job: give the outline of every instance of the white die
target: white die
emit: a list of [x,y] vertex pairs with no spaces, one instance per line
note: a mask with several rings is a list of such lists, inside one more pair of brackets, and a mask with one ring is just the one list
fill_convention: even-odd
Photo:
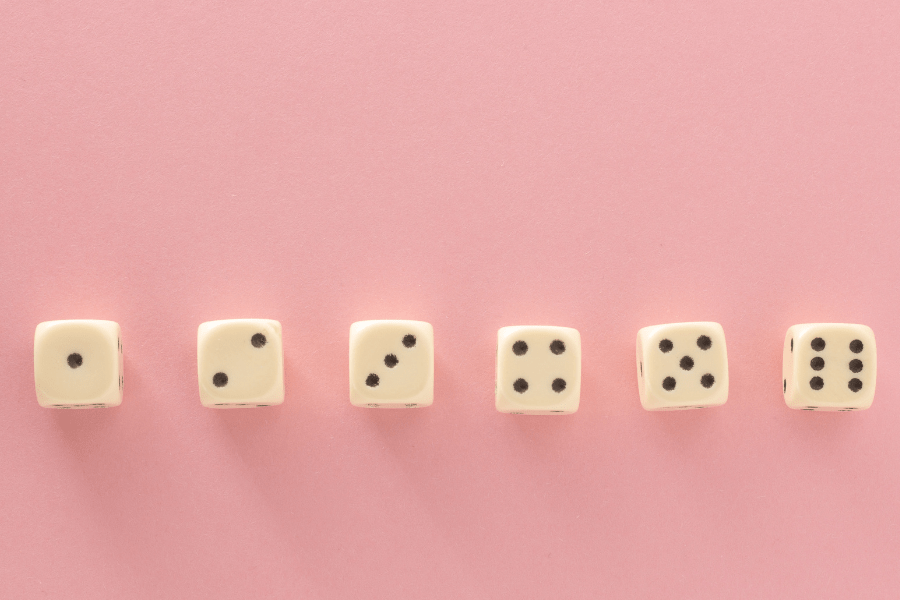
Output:
[[433,402],[434,366],[434,344],[433,327],[427,322],[404,320],[371,320],[352,323],[350,330],[349,367],[350,387],[350,401],[354,406],[374,408],[413,408],[430,406]]
[[672,410],[702,408],[722,405],[727,401],[729,384],[727,356],[724,331],[720,324],[711,322],[694,322],[661,325],[642,328],[637,335],[637,363],[639,392],[642,405],[646,410]]
[[580,402],[581,346],[580,334],[576,329],[550,326],[511,326],[501,328],[498,333],[496,388],[496,409],[502,413],[538,415],[571,414],[577,411]]
[[117,406],[122,403],[124,384],[124,365],[119,324],[112,321],[100,320],[61,320],[40,323],[35,330],[34,355],[34,370],[37,398],[40,406],[56,408],[103,408]]
[[264,319],[233,319],[205,322],[198,327],[198,373],[201,404],[207,407],[218,408],[264,407],[281,404],[284,398],[282,332],[281,324],[277,321]]
[[874,332],[865,325],[820,323],[795,325],[788,329],[783,347],[783,391],[786,404],[792,409],[832,411],[851,411],[869,408],[874,400],[876,373],[876,350]]

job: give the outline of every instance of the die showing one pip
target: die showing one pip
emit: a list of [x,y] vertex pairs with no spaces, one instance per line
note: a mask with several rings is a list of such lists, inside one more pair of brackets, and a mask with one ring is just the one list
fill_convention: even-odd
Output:
[[413,408],[429,406],[433,403],[434,359],[433,327],[427,322],[407,320],[372,320],[353,323],[350,329],[349,370],[350,384],[350,401],[354,406],[374,408]]
[[729,384],[727,358],[724,331],[720,324],[711,322],[693,322],[660,325],[642,328],[637,335],[637,364],[639,393],[642,406],[647,410],[674,410],[704,408],[722,405],[727,401]]
[[279,321],[263,319],[232,319],[202,323],[198,329],[198,372],[201,403],[206,407],[219,408],[262,407],[281,404],[284,399],[282,329]]
[[538,415],[571,414],[577,411],[580,402],[581,346],[580,334],[576,329],[550,326],[510,326],[501,328],[498,333],[496,388],[495,408],[501,413]]
[[818,323],[795,325],[789,328],[785,338],[783,352],[783,391],[786,404],[792,409],[830,411],[851,411],[869,408],[874,400],[876,373],[876,350],[874,332],[868,326],[853,324]]
[[103,320],[60,320],[40,323],[36,328],[34,346],[34,370],[37,398],[40,405],[44,407],[69,409],[78,408],[103,408],[117,406],[122,403],[124,384],[124,364],[119,325],[115,322]]

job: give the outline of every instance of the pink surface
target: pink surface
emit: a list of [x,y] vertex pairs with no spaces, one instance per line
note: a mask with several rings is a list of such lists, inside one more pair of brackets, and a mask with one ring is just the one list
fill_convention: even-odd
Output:
[[[766,2],[697,4],[696,8],[662,3],[443,3],[273,2],[257,9],[210,2],[5,3],[0,9],[0,334],[0,598],[398,598],[895,597],[900,581],[900,317],[898,311],[900,196],[900,6],[895,2]],[[878,391],[872,410],[856,414],[791,412],[781,399],[780,350],[788,325],[812,320],[868,323],[880,342]],[[698,319],[721,321],[728,337],[732,396],[722,409],[684,413],[647,413],[639,405],[633,356],[636,331],[643,325]],[[118,409],[74,412],[39,409],[33,389],[32,334],[38,321],[97,317],[121,322],[126,356],[126,400]],[[510,324],[557,324],[579,328],[584,344],[583,402],[573,417],[514,417],[495,413],[492,394],[496,330]],[[280,319],[284,326],[287,398],[282,407],[225,412],[201,408],[196,384],[196,328],[201,321],[245,316]],[[347,343],[352,320],[407,317],[433,322],[436,338],[436,404],[416,412],[355,409],[348,404]]]

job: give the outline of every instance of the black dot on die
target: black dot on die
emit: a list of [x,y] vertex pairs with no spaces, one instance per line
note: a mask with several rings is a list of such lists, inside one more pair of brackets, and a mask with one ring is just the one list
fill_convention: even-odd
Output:
[[524,355],[528,350],[528,346],[525,341],[519,340],[514,343],[512,347],[513,353],[518,356]]
[[407,348],[411,348],[415,346],[417,341],[415,336],[411,334],[406,334],[402,340],[402,344]]
[[860,340],[856,339],[850,343],[849,347],[852,352],[857,354],[863,351],[864,345]]
[[387,354],[384,359],[384,363],[388,368],[392,368],[396,366],[399,361],[396,355],[392,354]]
[[862,381],[856,378],[854,378],[849,381],[848,386],[851,391],[855,393],[860,391],[862,389],[863,385]]
[[365,382],[368,387],[376,387],[379,385],[380,379],[378,375],[374,373],[370,373],[366,378]]
[[823,369],[825,365],[825,360],[818,356],[811,359],[810,364],[811,368],[816,371],[819,371]]
[[854,373],[858,373],[862,371],[863,367],[862,361],[858,359],[855,359],[849,362],[849,369]]
[[659,344],[659,348],[663,353],[667,353],[671,351],[674,347],[673,342],[667,339],[662,339]]
[[70,367],[74,369],[80,367],[83,363],[83,359],[81,355],[77,353],[71,353],[67,358],[67,362]]
[[791,339],[790,344],[790,351],[793,352],[794,341],[795,340]]
[[823,338],[818,337],[811,340],[811,346],[814,351],[821,351],[825,349],[826,344]]
[[228,382],[228,375],[222,372],[219,372],[214,375],[212,380],[215,387],[221,387],[225,386]]
[[669,391],[673,391],[676,386],[676,380],[672,377],[666,377],[663,381],[662,386],[664,390]]
[[521,378],[518,379],[513,382],[513,389],[518,393],[524,393],[529,388],[527,381]]
[[707,373],[702,376],[700,381],[702,386],[707,389],[711,388],[715,382],[715,377],[711,374]]
[[559,355],[565,352],[566,348],[564,342],[560,340],[554,340],[550,345],[550,351],[555,355]]
[[783,383],[784,390],[783,391],[785,394],[786,392],[786,378]]
[[261,348],[266,345],[267,341],[266,336],[261,333],[255,333],[251,338],[251,344],[256,348]]
[[813,377],[810,381],[810,387],[814,390],[821,390],[824,386],[824,380],[820,377]]
[[701,335],[697,340],[697,346],[702,350],[708,350],[712,347],[712,342],[711,338],[705,335]]
[[682,369],[688,371],[694,367],[694,363],[693,359],[689,356],[685,356],[681,358],[679,365]]
[[554,392],[559,393],[565,390],[566,386],[566,381],[561,378],[557,378],[553,381],[551,386]]

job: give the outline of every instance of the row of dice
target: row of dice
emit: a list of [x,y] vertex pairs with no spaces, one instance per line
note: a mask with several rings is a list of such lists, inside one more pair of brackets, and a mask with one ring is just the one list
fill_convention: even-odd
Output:
[[[852,411],[869,408],[875,395],[876,353],[873,330],[860,324],[803,324],[788,329],[783,350],[783,393],[788,406],[795,409]],[[124,361],[119,324],[107,320],[67,320],[41,323],[36,329],[34,350],[36,390],[40,405],[55,408],[86,408],[118,406],[122,401],[124,390]],[[724,328],[716,322],[694,322],[645,327],[638,332],[636,362],[641,403],[646,410],[677,410],[720,406],[727,401],[729,384]],[[282,331],[279,321],[259,319],[236,319],[202,323],[198,330],[198,372],[201,404],[221,408],[272,406],[284,402]],[[496,384],[496,409],[508,414],[570,414],[576,412],[580,403],[581,341],[579,332],[573,328],[544,326],[502,327],[498,333]],[[350,400],[353,405],[376,408],[410,408],[433,404],[434,362],[434,338],[432,325],[421,321],[383,320],[356,322],[350,328]]]

